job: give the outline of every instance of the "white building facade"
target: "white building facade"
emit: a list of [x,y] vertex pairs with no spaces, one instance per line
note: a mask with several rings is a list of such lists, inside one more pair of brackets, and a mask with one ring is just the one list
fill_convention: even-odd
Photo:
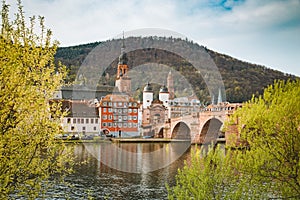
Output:
[[100,125],[99,127],[100,119],[97,104],[98,101],[81,101],[69,100],[65,100],[63,101],[62,102],[62,106],[63,110],[68,112],[68,115],[62,118],[61,123],[62,129],[63,127],[64,132],[68,133],[77,134],[87,135],[98,134],[100,131]]

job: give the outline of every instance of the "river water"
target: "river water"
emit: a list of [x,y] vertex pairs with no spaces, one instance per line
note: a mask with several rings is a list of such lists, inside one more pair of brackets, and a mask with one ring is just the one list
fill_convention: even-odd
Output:
[[92,196],[95,199],[167,199],[167,193],[166,184],[173,186],[175,183],[175,177],[179,168],[184,167],[184,161],[190,159],[191,151],[198,147],[185,144],[169,143],[121,143],[117,144],[111,143],[89,143],[85,144],[74,144],[74,154],[76,157],[76,162],[82,164],[75,166],[75,172],[65,178],[66,184],[57,184],[46,193],[46,199],[87,199]]

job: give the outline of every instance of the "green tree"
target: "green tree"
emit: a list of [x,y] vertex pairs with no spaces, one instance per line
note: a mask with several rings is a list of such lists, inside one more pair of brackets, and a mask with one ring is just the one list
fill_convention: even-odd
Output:
[[241,140],[247,142],[245,148],[241,150],[228,150],[225,154],[218,149],[210,151],[200,156],[195,154],[192,157],[190,164],[186,164],[184,168],[180,170],[176,178],[176,186],[172,187],[168,187],[169,199],[267,199],[271,198],[282,199],[300,199],[300,80],[294,81],[279,81],[266,88],[262,96],[254,98],[248,102],[231,117],[234,122],[237,118]]
[[247,141],[250,149],[239,156],[244,162],[241,172],[245,174],[250,174],[257,179],[258,182],[266,188],[268,188],[268,193],[275,198],[300,198],[300,80],[294,81],[278,81],[264,90],[264,95],[254,99],[243,105],[242,109],[235,113],[235,118],[239,118],[239,128],[241,135],[241,139]]
[[[18,11],[15,15],[15,20],[9,20],[9,6],[3,0],[1,15],[0,56],[0,139],[0,198],[5,199],[12,195],[20,195],[30,198],[34,198],[40,193],[48,178],[54,174],[62,174],[70,171],[70,167],[66,165],[67,162],[72,163],[69,154],[65,152],[64,146],[55,142],[55,135],[61,133],[62,131],[59,125],[62,114],[59,105],[54,103],[49,104],[49,100],[52,96],[55,90],[59,88],[65,75],[65,69],[62,67],[56,69],[53,63],[58,42],[51,42],[51,31],[45,29],[44,22],[44,17],[39,17],[37,21],[34,17],[30,18],[30,23],[28,27],[25,21],[21,1],[18,1]],[[42,31],[38,34],[34,33],[36,28],[35,22],[39,22],[38,30]]]
[[240,161],[241,160],[236,152],[228,150],[226,153],[218,145],[217,148],[206,151],[197,149],[192,155],[190,163],[186,162],[184,168],[178,170],[178,174],[176,177],[176,185],[172,187],[167,186],[168,192],[168,199],[180,199],[184,200],[189,199],[228,199],[232,200],[233,199],[239,200],[240,199],[262,199],[267,197],[264,189],[257,184],[256,180],[253,180],[252,177],[247,174],[243,174],[239,173]]

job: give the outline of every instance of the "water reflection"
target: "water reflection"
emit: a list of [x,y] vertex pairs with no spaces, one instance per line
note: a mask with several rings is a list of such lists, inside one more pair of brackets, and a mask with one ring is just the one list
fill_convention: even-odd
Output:
[[171,142],[173,143],[111,143],[113,144],[108,143],[99,145],[100,144],[86,144],[85,146],[86,150],[94,156],[97,160],[106,165],[117,170],[126,172],[135,173],[145,173],[157,170],[165,167],[179,158],[183,154],[184,154],[189,147],[191,142],[181,142],[177,143]]
[[[75,199],[87,199],[89,196],[97,199],[166,199],[168,195],[164,184],[174,185],[178,168],[182,168],[185,160],[189,159],[191,148],[194,149],[195,147],[188,148],[187,151],[180,155],[177,152],[175,147],[182,147],[183,144],[177,143],[168,144],[158,143],[154,144],[142,143],[120,144],[76,144],[74,151],[76,158],[76,162],[82,162],[88,160],[86,163],[75,167],[75,173],[66,178],[66,182],[71,184],[71,186],[61,185],[57,185],[48,192],[48,196],[52,199],[62,199],[66,198]],[[179,155],[179,156],[180,157],[164,167],[154,171],[149,172],[143,171],[139,173],[130,173],[111,168],[101,161],[105,159],[108,164],[122,165],[122,169],[124,168],[128,170],[141,168],[143,169],[158,165],[162,162],[169,161]],[[160,157],[154,157],[152,152],[157,152],[161,153]],[[123,157],[123,150],[131,153]],[[118,145],[116,149],[114,145]]]

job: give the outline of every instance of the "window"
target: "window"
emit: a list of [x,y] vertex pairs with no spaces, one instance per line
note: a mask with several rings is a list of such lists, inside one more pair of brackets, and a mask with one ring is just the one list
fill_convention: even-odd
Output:
[[95,123],[94,122],[94,119],[91,119],[91,124]]
[[102,118],[104,120],[108,119],[107,118],[107,115],[103,115]]
[[114,115],[113,119],[116,120],[118,119],[116,115]]
[[136,113],[137,113],[137,109],[133,109],[133,112]]
[[118,102],[118,106],[122,106],[122,102]]
[[117,127],[117,123],[113,123],[113,127]]
[[132,113],[132,109],[128,109],[128,113]]
[[133,106],[136,107],[137,105],[137,103],[133,103]]
[[77,118],[77,123],[80,124],[80,120],[81,119]]
[[112,127],[112,123],[110,121],[108,124],[108,127]]
[[133,120],[137,120],[137,116],[133,116]]
[[97,129],[96,125],[95,127],[94,125],[93,130],[96,131]]
[[81,124],[84,124],[84,119],[81,119]]
[[106,127],[107,124],[104,122],[103,124],[102,122],[102,127]]
[[85,131],[86,129],[86,127],[82,127],[82,131]]
[[127,116],[123,116],[123,120],[126,121],[127,121]]
[[127,113],[127,109],[123,109],[123,113]]
[[103,112],[107,112],[107,109],[105,108],[103,108]]
[[129,115],[128,118],[128,120],[132,120],[132,116]]
[[123,127],[126,128],[127,127],[127,123],[123,123]]
[[112,102],[109,102],[108,105],[111,106],[112,106]]
[[137,127],[137,123],[133,123],[133,127],[137,128],[135,127]]
[[118,116],[118,121],[122,121],[122,116]]
[[124,102],[124,107],[127,107],[127,102]]
[[111,120],[112,120],[112,115],[108,115],[108,119]]
[[74,131],[75,129],[75,127],[73,126],[71,126],[71,130]]
[[89,119],[87,117],[86,122],[87,125],[89,123]]
[[108,112],[111,113],[113,109],[112,108],[108,108]]
[[132,123],[128,123],[128,127],[131,128],[132,127]]
[[122,123],[118,123],[118,127],[121,128],[122,128]]
[[107,102],[103,102],[103,106],[107,106]]
[[95,123],[98,124],[98,119],[95,119]]
[[73,118],[73,123],[76,124],[76,120],[77,119]]
[[133,103],[129,102],[129,106],[132,106],[132,104]]
[[70,124],[71,123],[71,119],[69,118],[67,118],[67,123]]
[[118,113],[122,113],[122,109],[118,109]]

